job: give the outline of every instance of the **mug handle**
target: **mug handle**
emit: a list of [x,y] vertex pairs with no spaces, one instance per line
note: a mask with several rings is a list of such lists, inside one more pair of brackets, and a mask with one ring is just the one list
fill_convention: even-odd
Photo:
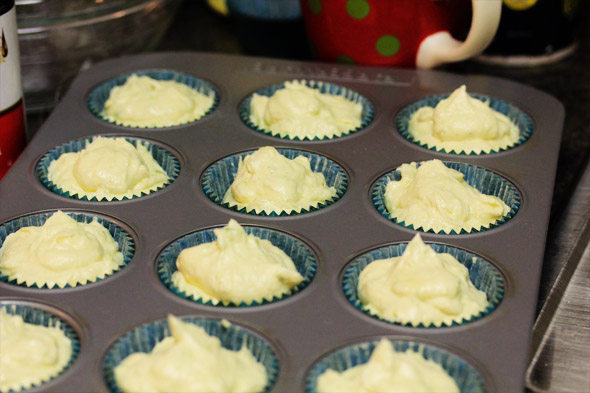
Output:
[[501,14],[502,4],[502,0],[472,0],[472,18],[471,27],[466,40],[462,42],[455,39],[446,31],[441,31],[427,36],[421,43],[418,49],[416,60],[416,66],[419,68],[432,68],[440,64],[464,60],[479,54],[490,44],[498,28]]

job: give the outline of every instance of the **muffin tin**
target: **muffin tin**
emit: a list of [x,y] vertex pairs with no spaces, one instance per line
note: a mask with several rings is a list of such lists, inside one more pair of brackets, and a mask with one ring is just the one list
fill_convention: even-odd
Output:
[[[1,305],[21,304],[43,310],[55,310],[75,330],[80,346],[76,359],[64,373],[34,390],[40,392],[109,392],[112,386],[107,370],[113,357],[108,350],[122,337],[143,326],[160,325],[169,313],[182,317],[209,320],[224,319],[261,337],[276,356],[278,375],[269,392],[292,392],[315,391],[309,383],[325,361],[359,348],[370,348],[382,336],[406,348],[427,348],[440,363],[449,358],[459,363],[460,378],[478,381],[465,391],[512,392],[523,391],[531,330],[534,317],[564,114],[563,106],[553,97],[530,87],[502,79],[478,75],[456,75],[439,71],[358,67],[189,52],[164,52],[107,60],[82,73],[0,184],[0,226],[20,217],[63,209],[107,218],[127,230],[136,248],[126,268],[97,282],[78,287],[58,289],[30,288],[0,281]],[[519,194],[519,206],[511,219],[483,232],[455,234],[421,233],[424,241],[470,253],[490,263],[503,281],[502,296],[494,309],[470,322],[441,328],[404,326],[383,321],[361,312],[349,301],[342,281],[351,262],[369,251],[409,242],[416,232],[384,217],[373,202],[373,189],[377,181],[403,163],[437,159],[487,169],[513,185]],[[309,247],[318,269],[305,286],[282,300],[244,307],[219,307],[192,301],[170,291],[160,279],[157,261],[167,246],[192,233],[227,224],[232,217],[241,224],[286,234]],[[202,186],[206,171],[222,159],[267,145],[324,157],[336,163],[346,174],[346,188],[338,199],[320,209],[300,214],[266,216],[231,210],[210,199]],[[91,201],[69,198],[46,188],[35,169],[45,154],[62,145],[99,135],[145,139],[171,149],[181,169],[172,183],[148,195],[120,201]],[[477,155],[449,154],[420,147],[405,138],[395,125],[400,110],[427,97],[450,93],[464,83],[468,91],[510,103],[530,116],[532,131],[518,146],[502,152]],[[349,135],[327,140],[304,141],[275,138],[250,128],[240,117],[240,104],[254,92],[293,79],[322,81],[355,91],[370,103],[374,114],[367,126]],[[106,122],[92,113],[87,102],[94,89],[131,72],[157,69],[186,73],[207,82],[218,94],[218,105],[199,121],[173,127],[152,129],[127,128]]]

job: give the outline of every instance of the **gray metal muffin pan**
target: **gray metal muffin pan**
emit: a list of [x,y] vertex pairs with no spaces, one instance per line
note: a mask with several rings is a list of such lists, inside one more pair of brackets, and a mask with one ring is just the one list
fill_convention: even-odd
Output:
[[[60,209],[88,212],[109,216],[129,229],[137,248],[129,265],[107,278],[88,285],[63,289],[33,289],[0,282],[0,300],[39,302],[59,309],[80,335],[81,347],[77,360],[61,376],[32,390],[38,392],[108,392],[102,373],[103,361],[108,347],[124,333],[140,325],[165,318],[167,314],[224,318],[253,329],[266,338],[278,355],[280,372],[272,392],[303,392],[308,369],[324,354],[348,344],[380,337],[407,338],[444,348],[467,361],[480,372],[488,392],[517,392],[523,390],[554,181],[565,109],[556,99],[536,89],[507,80],[477,75],[462,76],[436,71],[358,67],[201,53],[182,52],[147,54],[104,61],[81,74],[0,184],[0,224],[23,215]],[[499,269],[505,281],[505,294],[497,309],[484,318],[459,326],[440,328],[414,328],[386,323],[359,312],[346,300],[341,287],[341,276],[346,265],[357,255],[385,244],[410,241],[416,232],[397,225],[380,215],[371,202],[371,187],[379,177],[406,162],[434,159],[473,164],[496,172],[514,184],[521,194],[521,207],[513,218],[499,227],[478,233],[457,235],[422,233],[422,239],[464,249],[482,257]],[[185,234],[208,227],[225,225],[233,217],[240,223],[268,227],[294,235],[310,245],[317,257],[317,274],[307,288],[284,300],[256,307],[211,307],[186,300],[170,292],[156,275],[155,260],[166,245]],[[325,208],[301,215],[265,217],[231,211],[212,202],[203,192],[200,181],[204,170],[222,157],[267,145],[305,150],[324,155],[340,164],[349,173],[349,188],[339,201]],[[42,185],[35,173],[35,164],[44,153],[68,141],[96,135],[115,135],[147,138],[165,145],[180,159],[181,171],[174,183],[155,193],[136,199],[114,202],[88,202],[57,196]],[[533,134],[522,146],[490,155],[451,155],[428,150],[405,140],[395,128],[396,113],[403,107],[426,96],[450,92],[465,83],[469,92],[489,95],[514,104],[533,118]],[[320,141],[293,141],[261,134],[247,127],[238,116],[239,103],[252,92],[266,86],[300,78],[321,80],[353,89],[371,101],[375,110],[374,120],[364,129],[346,137]],[[191,74],[210,82],[220,94],[219,106],[204,118],[190,124],[162,129],[135,129],[110,124],[94,116],[87,108],[87,96],[96,85],[125,73],[152,68],[174,70]]]

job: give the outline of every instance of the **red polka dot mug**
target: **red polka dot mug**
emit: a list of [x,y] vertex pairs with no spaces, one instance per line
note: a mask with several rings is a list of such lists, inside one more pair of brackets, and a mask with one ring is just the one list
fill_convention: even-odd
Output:
[[[432,68],[444,63],[459,61],[478,55],[490,44],[497,30],[500,19],[502,0],[300,0],[307,33],[313,53],[319,60],[351,64],[366,65]],[[456,39],[465,36],[463,41]]]

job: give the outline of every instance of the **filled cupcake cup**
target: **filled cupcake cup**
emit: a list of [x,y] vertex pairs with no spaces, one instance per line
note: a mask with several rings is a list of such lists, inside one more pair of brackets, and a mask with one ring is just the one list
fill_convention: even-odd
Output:
[[[204,80],[188,74],[166,69],[149,69],[145,70],[141,70],[121,75],[104,82],[93,89],[88,96],[87,101],[87,105],[91,113],[98,118],[109,123],[131,128],[144,128],[153,129],[173,127],[192,123],[201,119],[215,110],[219,103],[219,94],[212,84]],[[113,88],[124,84],[131,75],[146,76],[159,81],[172,81],[183,84],[200,93],[213,99],[212,105],[201,116],[188,121],[163,127],[154,126],[150,127],[127,125],[110,120],[105,114],[105,104],[109,97]]]
[[[509,211],[500,219],[486,226],[481,226],[480,228],[462,229],[458,231],[453,230],[446,232],[442,230],[438,231],[415,226],[398,219],[386,208],[385,201],[385,192],[387,184],[391,181],[399,181],[402,175],[398,169],[388,172],[377,179],[371,189],[371,196],[374,206],[382,216],[400,226],[413,230],[423,232],[447,235],[470,234],[486,231],[500,226],[509,221],[516,214],[520,207],[521,201],[520,193],[512,183],[498,174],[487,169],[473,165],[457,162],[443,162],[447,167],[463,173],[465,182],[470,186],[473,187],[483,194],[494,196],[500,199],[509,207]],[[415,166],[420,167],[420,161]]]
[[326,186],[334,187],[336,191],[336,195],[331,199],[310,207],[301,209],[298,213],[293,211],[289,213],[285,211],[268,213],[265,211],[257,212],[253,209],[240,208],[236,205],[232,206],[228,203],[223,202],[224,195],[230,187],[236,176],[240,161],[248,155],[252,154],[255,150],[238,153],[221,159],[206,169],[201,178],[201,185],[203,190],[207,197],[215,203],[221,206],[234,211],[242,213],[263,216],[287,216],[303,214],[319,210],[328,206],[338,201],[344,194],[348,187],[348,176],[344,169],[338,164],[325,156],[305,151],[292,149],[278,148],[276,150],[288,159],[293,159],[298,156],[304,156],[310,160],[311,168],[312,172],[318,172],[324,174]]
[[[455,381],[461,393],[482,393],[486,392],[485,382],[478,370],[462,358],[447,350],[433,345],[417,341],[392,338],[387,338],[392,344],[394,351],[399,352],[413,351],[420,354],[427,360],[432,361],[441,366],[446,373]],[[315,362],[308,371],[305,383],[305,393],[317,393],[317,381],[319,376],[329,369],[341,372],[368,362],[370,357],[381,338],[377,338],[372,340],[355,343],[337,349],[325,355]]]
[[[180,164],[176,156],[162,146],[145,139],[130,137],[122,137],[128,142],[136,147],[140,144],[146,147],[154,159],[166,173],[170,179],[167,182],[153,190],[146,192],[140,192],[130,197],[124,196],[120,198],[107,199],[106,197],[98,198],[94,196],[90,198],[86,195],[80,195],[64,189],[59,185],[48,179],[49,167],[51,163],[59,158],[62,154],[74,152],[82,152],[84,148],[100,135],[90,137],[71,141],[62,145],[58,146],[44,154],[36,164],[35,171],[39,180],[47,189],[60,196],[83,201],[100,202],[113,202],[124,200],[134,199],[149,195],[162,189],[173,183],[180,173]],[[121,138],[121,136],[99,136],[105,138]]]
[[[179,317],[184,322],[194,324],[202,328],[210,335],[220,339],[222,347],[229,350],[238,351],[244,346],[251,351],[255,359],[264,366],[267,376],[267,384],[262,392],[265,393],[271,391],[276,382],[279,372],[279,363],[277,355],[267,340],[251,329],[224,320],[193,316]],[[103,376],[110,391],[114,393],[123,393],[114,376],[114,369],[126,358],[133,353],[140,352],[148,353],[152,351],[156,344],[171,335],[168,321],[164,319],[140,326],[122,335],[109,347],[103,362]]]
[[434,108],[439,102],[449,97],[450,93],[431,96],[421,99],[406,106],[399,111],[395,118],[395,122],[398,132],[407,140],[417,145],[427,149],[443,153],[461,155],[480,155],[491,154],[512,149],[525,143],[530,137],[533,131],[533,122],[530,116],[518,107],[506,101],[490,96],[479,94],[468,94],[473,98],[489,103],[489,107],[495,111],[507,116],[510,121],[516,125],[519,131],[518,139],[512,144],[503,148],[496,149],[492,149],[488,152],[484,152],[466,151],[462,149],[447,149],[440,146],[435,146],[424,143],[417,140],[409,133],[409,125],[412,115],[422,107],[430,107]]
[[359,299],[358,288],[359,277],[362,271],[371,263],[378,260],[400,257],[407,247],[407,243],[400,243],[385,246],[368,251],[360,255],[351,261],[344,271],[341,281],[343,293],[352,306],[361,312],[374,318],[391,324],[419,328],[442,328],[463,325],[484,318],[495,310],[503,299],[505,286],[503,276],[495,266],[479,256],[468,251],[443,244],[435,243],[425,243],[440,254],[444,253],[449,254],[466,267],[469,273],[469,279],[478,290],[485,292],[488,303],[485,309],[469,318],[450,323],[430,324],[425,324],[421,322],[413,323],[403,323],[384,318],[366,308]]
[[353,134],[362,130],[370,124],[374,117],[374,106],[366,97],[355,91],[342,86],[326,82],[313,80],[298,80],[308,87],[319,91],[320,93],[343,97],[353,103],[360,103],[362,106],[361,121],[360,125],[339,136],[307,137],[301,138],[297,136],[291,137],[287,135],[283,136],[274,133],[268,129],[262,128],[253,123],[250,118],[251,112],[250,108],[253,95],[255,94],[263,96],[270,97],[277,91],[286,88],[284,83],[268,86],[260,89],[247,96],[240,104],[238,109],[241,120],[250,128],[260,133],[270,135],[278,138],[292,140],[309,140],[316,141],[332,139],[344,137]]
[[13,392],[17,392],[38,387],[60,377],[76,360],[80,352],[81,343],[80,338],[73,324],[60,316],[58,312],[50,307],[28,301],[8,300],[2,300],[0,297],[0,308],[10,315],[14,315],[22,317],[24,322],[35,325],[53,328],[55,327],[62,331],[65,336],[71,341],[71,356],[68,362],[58,374],[54,376],[48,377],[40,383],[18,388],[12,388],[8,391]]
[[[122,269],[130,262],[134,255],[135,251],[135,242],[128,231],[114,222],[101,216],[90,213],[66,211],[63,211],[76,221],[82,223],[90,223],[96,218],[99,223],[105,227],[113,238],[119,244],[119,250],[123,255],[123,262],[116,270],[104,275],[104,277],[97,277],[94,281],[82,283],[78,283],[74,285],[67,284],[64,288],[68,288],[91,284],[106,278],[116,273]],[[41,226],[57,211],[50,211],[22,216],[6,222],[0,225],[0,248],[8,236],[22,228],[32,226]],[[18,282],[17,279],[11,277],[0,269],[0,280],[9,284],[28,288],[41,289],[63,289],[57,286],[48,287],[47,284],[39,285],[35,284],[29,285],[25,282]]]
[[214,228],[206,229],[191,233],[176,240],[164,248],[158,257],[156,264],[156,269],[163,284],[172,292],[178,296],[197,303],[217,307],[250,307],[268,304],[283,300],[301,291],[309,285],[315,276],[317,269],[317,264],[315,255],[309,246],[302,241],[291,235],[275,230],[261,227],[244,225],[243,229],[249,234],[269,241],[284,252],[293,262],[297,271],[303,276],[303,281],[294,287],[287,293],[268,299],[263,299],[249,303],[241,302],[220,302],[214,305],[211,300],[205,300],[188,294],[176,286],[172,279],[173,274],[178,271],[176,261],[181,251],[194,246],[215,241]]

